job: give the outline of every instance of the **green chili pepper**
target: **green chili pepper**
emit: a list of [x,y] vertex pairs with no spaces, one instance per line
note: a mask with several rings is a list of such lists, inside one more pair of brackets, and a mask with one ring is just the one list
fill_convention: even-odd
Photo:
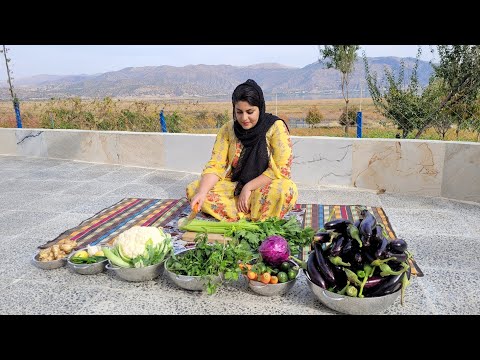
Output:
[[404,301],[405,289],[409,284],[408,276],[407,272],[405,272],[402,278],[401,283],[402,281],[401,294],[401,305],[404,305]]
[[401,270],[397,271],[393,271],[388,264],[384,263],[383,263],[379,265],[381,272],[380,271],[380,276],[385,277],[383,276],[395,275],[399,275],[406,271],[405,267]]
[[330,262],[334,265],[339,266],[337,265],[346,266],[352,266],[350,265],[352,264],[343,262],[342,258],[339,256],[334,256],[336,257],[329,256],[328,258]]
[[359,286],[361,285],[361,281],[358,278],[356,274],[352,271],[344,268],[345,269],[343,269],[347,276],[348,281],[349,281],[354,284]]
[[360,235],[359,231],[357,227],[353,225],[348,225],[347,229],[351,238],[356,240],[358,243],[360,248],[361,247],[364,246],[363,245],[359,235]]
[[351,285],[347,287],[346,294],[351,297],[356,297],[358,292],[357,288],[353,286],[351,286]]
[[363,292],[364,285],[365,285],[369,277],[371,277],[374,271],[375,267],[373,267],[369,266],[371,265],[365,264],[363,269],[364,269],[363,271],[365,275],[362,282],[360,286],[360,289],[358,295],[359,298],[363,298],[364,297]]
[[385,263],[391,260],[396,260],[396,258],[394,257],[390,257],[388,258],[381,260],[383,259],[377,259],[371,262],[373,263],[369,264],[372,266],[378,266],[383,263]]

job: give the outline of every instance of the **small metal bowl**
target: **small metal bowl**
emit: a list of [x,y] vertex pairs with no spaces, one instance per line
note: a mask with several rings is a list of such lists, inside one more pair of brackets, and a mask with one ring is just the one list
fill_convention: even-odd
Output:
[[340,313],[356,315],[363,315],[379,313],[385,310],[393,304],[400,294],[400,290],[384,296],[376,297],[367,297],[361,298],[342,295],[328,291],[315,284],[308,278],[306,273],[307,283],[309,287],[318,300],[327,307]]
[[256,293],[260,295],[267,296],[277,296],[282,295],[288,292],[294,285],[297,279],[295,278],[284,283],[270,284],[265,284],[261,282],[254,280],[249,280],[248,283],[250,289]]
[[113,270],[116,274],[116,275],[124,280],[132,282],[139,282],[152,280],[162,274],[164,270],[164,264],[165,260],[157,264],[151,265],[146,267],[138,268],[125,268],[112,265],[109,260],[105,267],[109,270]]
[[71,257],[76,253],[83,250],[87,251],[86,247],[73,252],[68,256],[67,260],[67,264],[70,269],[79,274],[84,275],[92,275],[100,273],[104,271],[108,262],[108,259],[99,262],[88,264],[78,264],[71,262]]
[[[260,295],[267,296],[277,296],[282,295],[286,293],[291,290],[295,283],[298,277],[299,273],[298,271],[296,278],[283,283],[271,284],[266,284],[256,280],[251,280],[245,276],[246,280],[247,278],[249,288],[254,292]],[[293,260],[289,260],[290,263],[297,265]]]
[[[223,276],[221,275],[207,277],[195,276],[179,275],[168,269],[168,265],[165,265],[165,272],[168,278],[175,284],[179,287],[187,290],[196,291],[201,291],[205,290],[208,283],[209,282],[220,284],[223,280]],[[192,249],[189,249],[176,255],[178,256]]]
[[46,261],[40,261],[38,260],[39,254],[37,254],[31,259],[31,263],[35,266],[41,269],[48,270],[54,269],[62,267],[66,264],[66,258],[56,259],[58,260]]

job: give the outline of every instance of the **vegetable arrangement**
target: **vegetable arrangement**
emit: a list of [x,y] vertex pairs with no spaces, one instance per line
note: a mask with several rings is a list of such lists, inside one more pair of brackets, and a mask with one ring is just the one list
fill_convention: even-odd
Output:
[[220,284],[211,280],[215,277],[221,274],[225,280],[238,280],[241,270],[238,264],[250,262],[254,257],[248,245],[234,240],[222,244],[218,243],[208,243],[208,237],[207,233],[199,233],[196,238],[196,247],[177,255],[173,255],[167,260],[166,265],[169,270],[178,275],[197,276],[207,279],[206,286],[207,293],[211,295],[215,292]]
[[193,219],[187,226],[180,226],[180,230],[186,231],[214,233],[220,234],[238,241],[248,243],[251,248],[256,250],[264,239],[272,235],[278,235],[284,237],[287,241],[290,249],[297,249],[301,247],[309,245],[312,241],[313,236],[315,232],[313,228],[309,227],[303,228],[296,218],[292,217],[287,220],[272,217],[262,221],[256,222],[252,222],[242,219],[236,222],[231,222],[221,221],[219,222]]
[[159,227],[150,227],[134,226],[119,235],[115,241],[112,248],[102,247],[105,256],[109,259],[111,263],[117,266],[127,268],[139,268],[157,264],[161,262],[172,253],[173,247],[170,234],[166,234]]
[[384,230],[371,213],[364,209],[361,213],[361,219],[353,224],[347,219],[339,219],[325,223],[323,228],[314,236],[313,248],[304,267],[310,280],[320,287],[339,294],[355,297],[374,297],[386,295],[401,290],[401,304],[404,305],[404,292],[409,282],[411,271],[408,260],[413,257],[411,253],[407,251],[407,243],[402,239],[387,240],[384,234]]

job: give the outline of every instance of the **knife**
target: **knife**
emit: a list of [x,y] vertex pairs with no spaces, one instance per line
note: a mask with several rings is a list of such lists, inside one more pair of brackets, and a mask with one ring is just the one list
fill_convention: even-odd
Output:
[[182,227],[187,225],[197,216],[198,212],[198,203],[196,203],[192,209],[191,213],[188,216],[184,222],[183,221]]
[[424,275],[423,271],[420,268],[416,262],[413,258],[410,258],[409,261],[410,265],[412,269],[412,275],[414,275],[418,277],[423,277]]

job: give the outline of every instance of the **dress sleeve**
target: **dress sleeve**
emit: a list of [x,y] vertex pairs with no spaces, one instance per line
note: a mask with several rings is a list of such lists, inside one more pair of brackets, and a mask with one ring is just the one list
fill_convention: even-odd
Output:
[[267,141],[270,152],[270,157],[269,166],[262,175],[264,175],[272,179],[278,179],[283,178],[290,179],[291,175],[291,166],[293,159],[293,155],[291,138],[284,121],[276,121],[272,126],[267,133]]
[[229,142],[229,134],[228,130],[229,122],[220,129],[217,135],[212,152],[211,158],[205,166],[202,174],[208,174],[212,173],[216,175],[221,179],[223,179],[225,175],[228,166],[228,162],[227,160],[228,156]]

